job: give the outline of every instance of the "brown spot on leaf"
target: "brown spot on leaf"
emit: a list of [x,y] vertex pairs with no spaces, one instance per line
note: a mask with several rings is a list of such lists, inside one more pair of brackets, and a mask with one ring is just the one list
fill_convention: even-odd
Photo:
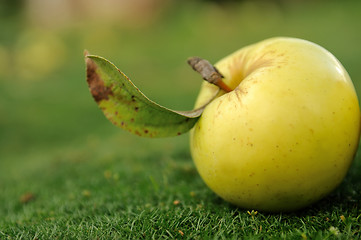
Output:
[[106,101],[109,97],[109,95],[113,95],[111,88],[104,85],[104,82],[96,71],[97,70],[97,66],[93,60],[87,56],[86,60],[87,70],[87,80],[90,91],[95,101],[98,102],[105,99]]
[[139,107],[135,107],[134,110],[137,112],[139,109]]

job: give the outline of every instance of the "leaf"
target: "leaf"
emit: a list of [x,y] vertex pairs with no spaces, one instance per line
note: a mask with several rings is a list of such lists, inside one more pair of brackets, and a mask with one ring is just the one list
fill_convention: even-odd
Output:
[[207,104],[200,108],[192,111],[175,111],[164,107],[150,100],[131,82],[129,78],[114,65],[110,62],[102,57],[94,55],[88,55],[86,52],[87,80],[90,91],[94,99],[107,118],[115,125],[137,135],[147,137],[166,137],[179,135],[188,131],[193,127],[202,113],[204,108]]

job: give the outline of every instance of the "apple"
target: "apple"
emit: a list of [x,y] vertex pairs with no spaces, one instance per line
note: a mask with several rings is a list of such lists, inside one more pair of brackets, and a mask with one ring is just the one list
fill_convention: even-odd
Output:
[[[225,92],[208,104],[190,134],[190,142],[191,154],[197,169],[204,182],[218,195],[225,200],[242,208],[260,210],[272,212],[296,210],[313,204],[334,190],[343,180],[351,164],[358,146],[360,131],[360,112],[358,99],[352,81],[341,63],[329,52],[317,44],[301,39],[278,37],[265,40],[243,48],[219,61],[215,66],[223,76],[223,81],[233,91]],[[194,108],[202,107],[218,90],[217,86],[204,81]]]

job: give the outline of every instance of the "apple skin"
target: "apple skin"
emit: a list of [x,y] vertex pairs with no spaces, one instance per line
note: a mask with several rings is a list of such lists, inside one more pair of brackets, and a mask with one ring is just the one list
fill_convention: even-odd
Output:
[[[342,65],[333,55],[323,48],[309,41],[292,38],[276,37],[243,48],[221,60],[215,65],[224,77],[224,82],[234,90],[228,93],[224,93],[209,104],[191,132],[191,154],[200,175],[207,185],[218,195],[225,200],[242,208],[273,212],[283,212],[292,211],[308,206],[324,197],[331,192],[340,184],[347,173],[358,147],[360,131],[360,111],[358,99],[351,79]],[[217,90],[216,86],[204,82],[197,100],[195,107],[203,105]]]

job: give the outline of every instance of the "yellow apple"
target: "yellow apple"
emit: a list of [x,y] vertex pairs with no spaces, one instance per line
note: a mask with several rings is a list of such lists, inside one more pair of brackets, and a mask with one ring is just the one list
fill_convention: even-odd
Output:
[[[274,212],[297,210],[316,202],[334,190],[343,180],[351,164],[358,146],[360,129],[360,113],[358,99],[352,81],[341,63],[329,52],[320,46],[308,41],[294,38],[271,38],[243,48],[219,61],[215,66],[224,77],[224,82],[233,90],[227,93],[223,92],[207,106],[199,120],[191,131],[191,153],[197,168],[203,180],[215,193],[225,200],[243,208]],[[204,81],[195,107],[202,106],[219,88]]]

